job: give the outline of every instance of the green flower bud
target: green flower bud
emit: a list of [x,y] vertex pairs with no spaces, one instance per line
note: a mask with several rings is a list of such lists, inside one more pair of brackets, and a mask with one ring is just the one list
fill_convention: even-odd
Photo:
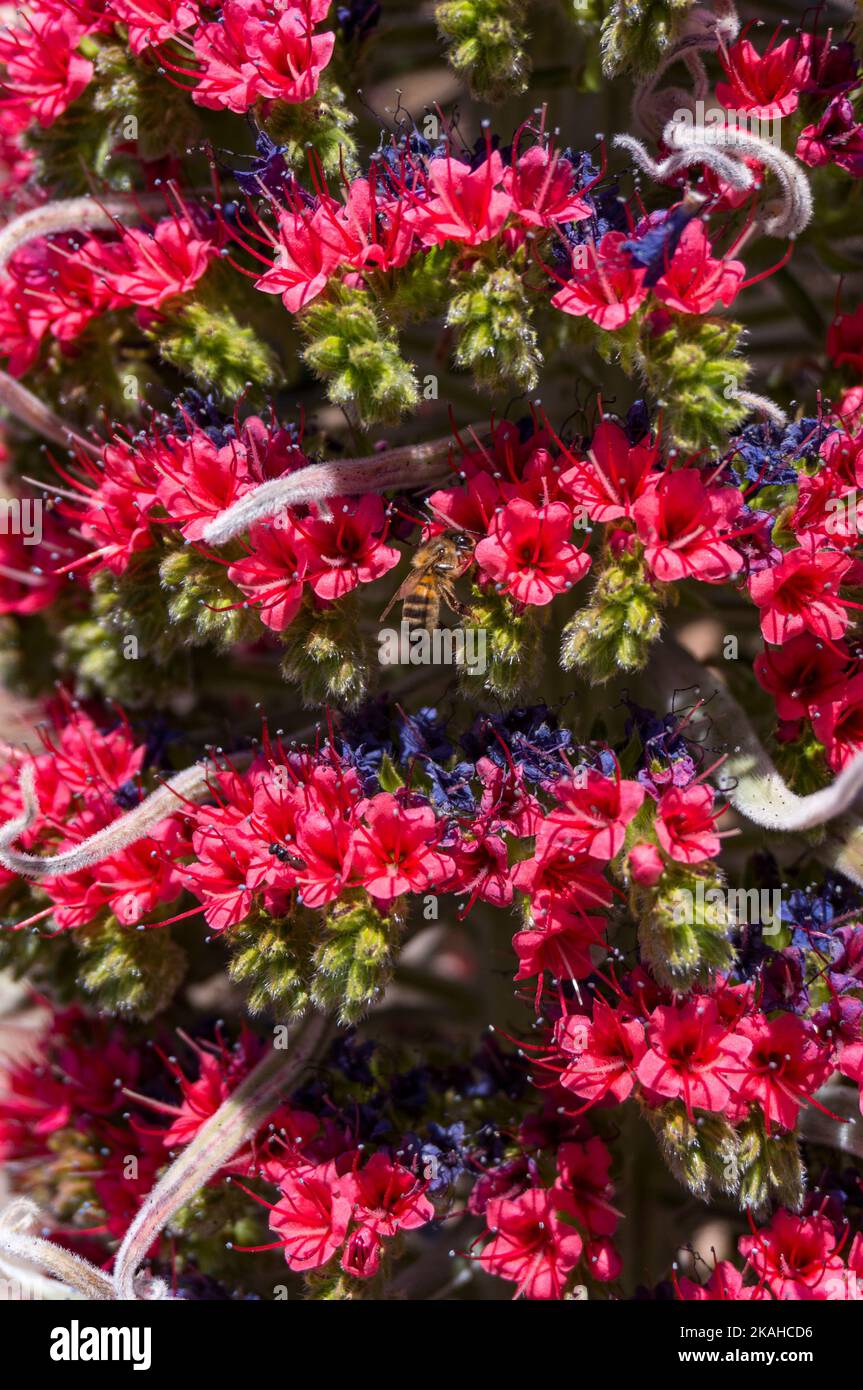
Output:
[[172,938],[167,928],[152,929],[123,926],[113,916],[80,929],[75,934],[75,944],[80,953],[77,984],[87,994],[92,996],[97,1007],[105,1012],[148,1021],[169,1004],[186,970],[186,955]]
[[278,920],[261,913],[228,931],[226,938],[230,953],[228,971],[230,978],[247,990],[247,1007],[252,1014],[271,1013],[280,1018],[298,1018],[309,1006],[310,957],[319,922],[317,917],[298,908],[289,918]]
[[275,378],[276,364],[272,351],[258,337],[251,327],[243,325],[224,301],[212,302],[212,295],[203,289],[195,299],[178,309],[150,332],[157,339],[160,356],[204,387],[217,389],[226,400],[233,401],[244,393],[249,383],[261,388],[269,387]]
[[538,336],[530,321],[530,305],[520,275],[509,268],[494,268],[480,260],[467,275],[467,287],[453,297],[447,315],[446,324],[458,330],[455,360],[457,366],[471,371],[479,385],[491,391],[513,388],[528,391],[536,386],[541,358],[538,349]]
[[726,904],[724,887],[721,878],[709,878],[676,864],[669,866],[658,884],[650,888],[633,887],[630,897],[631,907],[638,920],[639,952],[659,983],[670,989],[687,990],[697,983],[707,984],[716,972],[729,969],[733,961],[733,949],[729,937],[734,922]]
[[800,1210],[805,1193],[805,1171],[802,1164],[796,1137],[793,1133],[784,1131],[766,1132],[762,1113],[752,1106],[748,1119],[739,1127],[741,1178],[739,1196],[741,1207],[750,1207],[754,1211],[766,1211],[772,1201],[792,1210]]
[[[464,622],[465,630],[476,629],[485,633],[486,668],[484,678],[484,688],[502,701],[510,702],[534,688],[541,673],[543,657],[542,636],[548,614],[544,608],[528,607],[521,610],[506,595],[475,589],[468,616]],[[463,678],[467,690],[475,694],[478,677],[465,674]]]
[[327,936],[315,951],[312,999],[321,1010],[337,1009],[340,1023],[344,1025],[356,1023],[382,993],[391,976],[395,950],[404,920],[403,906],[399,905],[387,916],[382,916],[364,894],[361,900],[339,903],[330,913],[326,922]]
[[448,43],[449,59],[456,71],[468,81],[472,95],[481,100],[494,101],[523,92],[527,84],[528,60],[524,49],[528,38],[524,28],[525,4],[520,0],[445,0],[436,7],[436,20],[441,36]]
[[281,669],[285,679],[300,684],[303,701],[311,709],[333,701],[344,708],[354,708],[363,700],[368,688],[371,668],[368,642],[363,635],[357,612],[356,596],[352,595],[319,608],[309,596],[288,629],[281,635],[286,650]]
[[624,553],[616,557],[607,557],[596,583],[588,606],[574,615],[562,633],[561,664],[566,671],[578,667],[584,670],[593,683],[602,683],[622,673],[641,669],[646,663],[650,644],[659,636],[661,629],[660,609],[667,592],[667,586],[649,582],[645,577],[642,559],[638,553]]
[[329,299],[312,303],[297,320],[308,344],[302,357],[312,371],[327,382],[328,397],[333,403],[354,411],[362,422],[394,421],[418,403],[418,390],[414,370],[401,356],[395,334],[380,318],[370,295],[362,290],[351,290],[337,284],[331,287]]
[[736,352],[742,329],[734,323],[692,315],[676,316],[672,329],[653,338],[647,332],[642,336],[643,368],[649,386],[664,403],[664,431],[685,451],[695,451],[705,447],[721,445],[727,435],[743,422],[749,409],[738,397],[749,371],[748,365]]

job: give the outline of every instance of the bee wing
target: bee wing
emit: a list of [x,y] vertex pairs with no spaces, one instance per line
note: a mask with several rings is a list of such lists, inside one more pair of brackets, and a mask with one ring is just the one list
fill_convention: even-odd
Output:
[[421,566],[413,569],[393,596],[380,616],[379,621],[383,622],[396,603],[406,598],[416,589],[420,582],[433,568],[437,557],[431,557],[428,562]]

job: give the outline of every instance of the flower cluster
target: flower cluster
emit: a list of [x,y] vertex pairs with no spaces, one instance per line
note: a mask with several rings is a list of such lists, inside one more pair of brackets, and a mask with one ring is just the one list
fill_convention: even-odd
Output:
[[154,52],[163,73],[193,78],[192,100],[201,107],[243,113],[263,102],[265,110],[274,103],[307,102],[317,91],[321,72],[330,63],[335,43],[335,32],[320,29],[330,11],[329,0],[226,1],[215,20],[206,18],[197,0],[94,0],[83,5],[74,0],[31,0],[21,22],[5,28],[0,37],[5,105],[23,131],[34,121],[49,128],[81,95],[92,81],[100,48],[121,26],[133,55],[143,59]]

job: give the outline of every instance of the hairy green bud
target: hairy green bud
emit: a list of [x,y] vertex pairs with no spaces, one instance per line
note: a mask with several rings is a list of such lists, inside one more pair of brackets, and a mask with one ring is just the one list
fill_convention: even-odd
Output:
[[395,333],[384,324],[368,292],[334,286],[328,299],[311,304],[298,319],[299,326],[308,344],[302,357],[310,369],[327,383],[328,396],[332,403],[354,411],[362,422],[395,421],[418,403],[418,388],[413,368],[402,358]]
[[646,663],[650,644],[658,637],[661,630],[660,610],[668,587],[647,581],[640,553],[633,552],[607,558],[598,576],[589,604],[574,615],[562,632],[561,665],[566,670],[581,668],[593,683],[603,683],[622,673],[640,670]]
[[114,917],[80,928],[75,934],[75,943],[80,953],[77,983],[84,992],[92,997],[98,1008],[108,1013],[149,1020],[169,1004],[186,971],[186,956],[166,928],[140,928],[121,925]]
[[527,37],[524,27],[525,5],[522,0],[445,0],[436,7],[435,16],[441,36],[447,42],[450,61],[457,72],[468,81],[472,95],[481,100],[494,101],[523,92],[527,85],[528,61],[525,49]]
[[312,985],[312,996],[316,1005],[323,1010],[338,1010],[339,1022],[344,1025],[356,1023],[382,994],[392,972],[395,949],[404,921],[403,905],[398,904],[388,916],[381,915],[364,894],[362,899],[338,904],[329,914],[326,921],[327,936],[317,948],[314,958],[315,975]]
[[458,331],[455,360],[457,366],[471,371],[479,385],[491,391],[506,389],[531,390],[537,385],[540,360],[537,334],[530,321],[530,304],[520,276],[509,268],[491,268],[485,261],[479,261],[467,275],[467,286],[453,297],[447,315],[446,324]]
[[368,642],[363,635],[357,611],[356,596],[352,594],[332,603],[318,607],[312,597],[308,596],[287,631],[281,635],[286,650],[281,669],[285,678],[300,685],[303,701],[311,709],[332,701],[345,708],[354,708],[363,700],[368,688],[371,668]]
[[673,1175],[697,1197],[706,1201],[714,1187],[727,1192],[735,1192],[738,1179],[738,1138],[733,1128],[719,1116],[710,1112],[694,1111],[691,1118],[681,1101],[673,1101],[656,1111],[646,1110],[645,1115],[658,1140],[661,1152]]

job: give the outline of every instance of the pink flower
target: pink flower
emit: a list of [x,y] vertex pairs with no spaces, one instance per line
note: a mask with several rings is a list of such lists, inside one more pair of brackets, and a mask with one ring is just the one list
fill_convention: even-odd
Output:
[[560,485],[577,507],[583,507],[592,522],[604,523],[630,516],[635,502],[642,494],[650,481],[650,476],[658,457],[658,446],[647,439],[632,446],[624,429],[615,421],[603,420],[594,433],[586,460],[579,460],[567,451],[565,457],[573,464],[560,476]]
[[779,645],[807,629],[817,638],[835,640],[841,637],[848,625],[848,615],[838,596],[843,579],[852,566],[852,560],[847,556],[811,542],[786,553],[778,565],[768,567],[750,577],[749,586],[752,599],[761,610],[761,631],[766,641]]
[[770,48],[762,56],[748,39],[742,38],[726,49],[720,45],[718,56],[728,81],[717,83],[716,92],[718,100],[728,109],[745,112],[760,119],[787,116],[797,108],[800,91],[809,76],[810,60],[799,37],[792,37]]
[[216,250],[213,241],[200,235],[188,217],[176,215],[157,223],[152,235],[137,228],[126,229],[119,244],[100,244],[99,255],[92,258],[95,264],[99,258],[104,266],[104,284],[122,303],[144,308],[158,309],[167,301],[189,292],[204,275]]
[[140,54],[145,48],[163,43],[200,22],[200,12],[196,0],[108,0],[110,10],[128,29],[129,43],[133,53]]
[[743,563],[741,556],[724,538],[743,505],[742,493],[734,487],[706,487],[699,470],[685,468],[652,477],[633,508],[638,536],[645,546],[645,562],[657,579],[665,583],[691,577],[710,583],[722,583],[741,570]]
[[28,15],[25,27],[0,29],[0,63],[6,64],[2,85],[44,128],[52,125],[88,86],[94,71],[93,64],[74,50],[89,29],[68,14],[58,18],[36,12]]
[[623,845],[626,827],[636,814],[644,799],[645,790],[639,783],[615,777],[608,777],[590,767],[582,778],[566,778],[549,786],[548,791],[559,804],[548,814],[547,823],[563,827],[570,833],[568,843],[572,850],[607,862],[613,859]]
[[745,267],[740,261],[716,259],[711,254],[711,246],[702,222],[696,219],[687,224],[670,264],[654,285],[653,292],[667,307],[683,313],[706,314],[717,301],[728,307],[740,289],[745,276]]
[[807,631],[791,638],[781,647],[767,648],[754,661],[754,672],[760,686],[774,696],[778,718],[785,721],[806,717],[841,696],[841,689],[846,683],[851,660],[844,647],[826,646]]
[[574,911],[556,903],[537,913],[537,924],[518,931],[511,940],[519,961],[519,968],[514,978],[517,982],[537,977],[536,999],[540,998],[546,971],[553,979],[574,980],[587,978],[595,968],[589,949],[603,942],[607,925],[604,918]]
[[428,171],[428,183],[431,196],[424,202],[417,202],[407,215],[427,245],[441,245],[452,240],[472,247],[488,241],[499,233],[513,206],[512,196],[501,188],[503,165],[499,152],[494,151],[475,169],[449,156],[431,160]]
[[257,95],[258,69],[249,58],[244,36],[249,16],[243,0],[227,0],[222,7],[220,22],[206,23],[196,30],[193,40],[195,58],[200,67],[194,74],[200,79],[192,94],[192,100],[198,105],[212,109],[225,109],[241,114],[253,107]]
[[621,249],[628,237],[623,232],[609,231],[602,238],[598,246],[588,242],[576,250],[586,255],[586,264],[583,268],[574,261],[572,276],[552,298],[551,304],[563,312],[576,316],[586,316],[599,327],[606,330],[618,329],[628,322],[649,293],[643,284],[647,271],[634,266],[628,254]]
[[760,1280],[765,1284],[776,1299],[808,1301],[836,1297],[833,1289],[836,1278],[841,1278],[845,1266],[837,1253],[837,1241],[832,1224],[825,1215],[797,1216],[781,1208],[775,1214],[768,1228],[750,1236],[739,1237],[738,1248]]
[[489,1273],[509,1280],[516,1285],[515,1297],[544,1300],[561,1298],[567,1277],[582,1255],[582,1239],[572,1226],[560,1218],[554,1193],[541,1188],[532,1188],[514,1199],[494,1198],[487,1204],[486,1217],[492,1238],[484,1247],[479,1257],[481,1264]]
[[311,216],[297,211],[282,213],[279,218],[279,246],[275,264],[255,282],[255,287],[265,293],[280,294],[285,308],[291,313],[297,313],[322,292],[339,262],[339,253],[331,240],[326,239],[328,220],[326,211],[319,207]]
[[627,857],[629,872],[633,882],[646,887],[654,886],[664,874],[665,866],[661,854],[655,845],[644,841],[634,844]]
[[319,598],[330,600],[341,598],[360,584],[374,582],[399,563],[401,553],[395,548],[384,544],[381,533],[385,531],[386,521],[383,501],[378,495],[369,494],[352,503],[335,498],[331,504],[333,519],[313,518],[294,522],[296,531],[301,538],[297,551],[305,561],[307,580]]
[[557,501],[538,508],[523,499],[515,499],[495,515],[490,535],[476,546],[475,559],[481,570],[497,582],[497,588],[525,605],[543,606],[584,577],[591,560],[568,541],[573,525],[573,513],[566,504]]
[[278,633],[288,627],[299,610],[302,601],[305,570],[307,562],[304,538],[287,517],[282,517],[279,525],[260,523],[251,526],[249,534],[250,554],[229,567],[228,576],[254,603],[259,610],[261,622]]
[[566,1058],[566,1067],[560,1075],[560,1085],[594,1104],[620,1103],[627,1099],[635,1085],[634,1073],[647,1048],[642,1022],[625,1019],[598,996],[594,1003],[592,1021],[579,1014],[567,1014],[555,1027],[555,1042]]
[[819,1045],[808,1032],[803,1021],[794,1014],[784,1013],[770,1020],[760,1016],[742,1018],[738,1026],[740,1036],[748,1040],[751,1048],[742,1073],[735,1078],[735,1085],[741,1101],[757,1102],[762,1111],[768,1132],[776,1125],[788,1129],[795,1128],[800,1108],[827,1078],[831,1071],[829,1050]]
[[353,841],[353,873],[371,896],[387,905],[406,892],[422,892],[434,883],[442,881],[452,873],[453,860],[436,849],[444,828],[429,805],[410,806],[401,804],[391,793],[381,793],[359,805],[362,820],[355,826]]
[[262,20],[255,16],[245,29],[245,40],[249,59],[257,69],[257,94],[264,98],[291,103],[307,102],[317,92],[321,71],[330,63],[335,43],[335,35],[332,31],[314,35],[313,29],[330,7],[299,0],[274,20]]
[[662,849],[673,859],[680,863],[695,864],[716,857],[720,848],[720,841],[715,828],[714,793],[707,785],[691,785],[687,787],[670,786],[660,798],[656,808],[655,831]]
[[344,1243],[351,1214],[350,1202],[344,1191],[343,1180],[338,1176],[334,1162],[311,1166],[291,1167],[285,1171],[280,1183],[281,1197],[270,1214],[270,1227],[280,1239],[289,1268],[299,1271],[318,1268],[327,1263]]
[[352,1213],[355,1221],[378,1236],[392,1237],[402,1230],[413,1230],[425,1225],[434,1218],[434,1206],[425,1194],[425,1185],[408,1169],[380,1151],[372,1155],[364,1165],[346,1174],[342,1180],[342,1189],[352,1204]]
[[591,216],[590,205],[575,192],[576,173],[572,163],[565,157],[541,145],[535,145],[517,159],[514,165],[505,170],[503,176],[503,189],[511,196],[513,209],[521,221],[529,226],[551,227],[559,223],[581,221]]
[[719,1020],[715,1002],[702,997],[676,1006],[659,1006],[649,1016],[648,1049],[638,1064],[635,1075],[648,1092],[650,1105],[659,1103],[659,1098],[682,1099],[690,1118],[696,1109],[718,1112],[725,1112],[737,1088],[742,1065],[749,1054],[751,1043],[748,1038],[731,1034]]

